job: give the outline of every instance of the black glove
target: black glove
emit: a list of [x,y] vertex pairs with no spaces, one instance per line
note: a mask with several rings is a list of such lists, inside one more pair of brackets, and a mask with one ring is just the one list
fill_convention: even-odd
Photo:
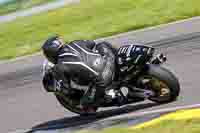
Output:
[[49,70],[44,73],[43,81],[42,79],[43,86],[47,92],[53,92],[54,90],[54,80],[53,75],[51,70]]

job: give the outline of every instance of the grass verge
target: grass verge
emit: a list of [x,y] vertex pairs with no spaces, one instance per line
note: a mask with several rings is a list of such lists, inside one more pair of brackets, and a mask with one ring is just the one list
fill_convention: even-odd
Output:
[[11,1],[0,5],[0,15],[3,15],[13,12],[20,10],[21,10],[32,7],[38,5],[39,5],[53,1],[56,1],[54,0],[13,0],[15,1]]
[[16,21],[5,24],[0,24],[0,59],[6,59],[33,53],[40,50],[40,47],[46,38],[47,39],[51,34],[57,33],[64,36],[65,41],[70,41],[76,39],[94,39],[124,32],[137,29],[156,25],[200,15],[200,7],[199,9],[200,1],[198,0],[131,0],[81,0],[81,2],[79,5],[67,6],[63,8],[55,10],[50,11],[46,13],[42,13],[38,15],[27,17],[17,19]]
[[[102,131],[101,132],[102,133],[199,133],[200,131],[200,124],[199,126],[200,120],[200,109],[193,109],[195,110],[182,111],[178,111],[178,112],[167,115],[158,119],[153,120],[144,124],[139,125],[135,127],[127,128],[116,128],[106,129]],[[82,131],[78,133],[90,133],[92,132],[86,131]],[[100,132],[96,132],[94,131],[91,133],[100,133]]]

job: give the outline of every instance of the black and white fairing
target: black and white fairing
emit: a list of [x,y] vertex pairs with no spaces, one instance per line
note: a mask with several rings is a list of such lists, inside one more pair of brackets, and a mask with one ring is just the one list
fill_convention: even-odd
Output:
[[121,73],[122,72],[130,68],[130,67],[143,65],[149,61],[150,61],[153,56],[155,49],[153,47],[141,45],[137,45],[131,44],[133,45],[125,45],[119,48],[118,51],[117,55],[118,55],[117,63],[118,63]]

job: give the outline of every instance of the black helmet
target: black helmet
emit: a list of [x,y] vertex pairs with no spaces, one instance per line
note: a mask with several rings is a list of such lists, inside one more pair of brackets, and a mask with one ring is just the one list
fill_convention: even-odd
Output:
[[62,47],[62,43],[59,39],[59,36],[56,36],[52,37],[45,41],[45,42],[42,47],[42,50],[47,59],[51,62],[55,64],[57,61],[57,57],[59,49]]

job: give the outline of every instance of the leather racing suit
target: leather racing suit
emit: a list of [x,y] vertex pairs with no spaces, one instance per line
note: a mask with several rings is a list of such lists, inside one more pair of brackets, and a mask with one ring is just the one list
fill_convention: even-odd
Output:
[[[61,49],[60,50],[59,49],[57,62],[53,68],[53,77],[56,79],[57,83],[63,83],[65,88],[71,89],[71,81],[75,82],[76,84],[83,85],[89,85],[88,89],[85,92],[83,99],[86,98],[91,97],[91,94],[94,99],[89,102],[91,100],[85,100],[88,102],[83,102],[84,105],[88,106],[95,103],[99,100],[98,99],[104,95],[105,89],[107,86],[111,84],[113,79],[115,75],[116,68],[115,61],[115,52],[111,45],[107,42],[95,43],[94,41],[88,40],[75,40],[66,45]],[[49,87],[48,81],[49,76],[48,73],[44,76],[43,81],[44,86],[47,90]],[[57,88],[57,90],[61,90],[64,88]]]

